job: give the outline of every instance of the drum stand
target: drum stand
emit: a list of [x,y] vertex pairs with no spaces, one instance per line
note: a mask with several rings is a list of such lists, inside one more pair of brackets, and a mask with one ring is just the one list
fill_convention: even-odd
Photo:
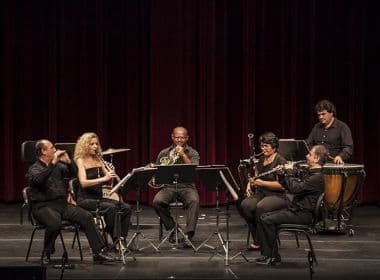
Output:
[[[347,182],[349,175],[347,171],[343,172],[342,179],[342,185],[341,190],[339,194],[338,201],[338,209],[330,209],[326,208],[324,213],[328,213],[324,215],[323,220],[322,229],[319,231],[326,232],[331,232],[344,234],[348,231],[349,236],[354,236],[354,230],[352,229],[352,225],[348,225],[344,222],[351,221],[353,212],[356,202],[356,196],[359,191],[362,187],[364,182],[364,179],[366,175],[364,170],[360,172],[361,177],[357,187],[352,195],[351,201],[346,204],[352,204],[345,207],[344,202],[344,197],[346,190]],[[326,217],[330,211],[333,217],[334,222],[336,219],[336,228],[332,229],[326,225],[326,218]],[[347,214],[347,218],[344,217],[344,210]]]
[[[153,247],[156,252],[160,252],[158,248],[148,239],[147,239],[143,233],[140,229],[139,216],[140,211],[141,213],[140,204],[140,199],[141,191],[140,186],[138,186],[136,204],[136,212],[135,210],[136,216],[136,231],[133,235],[129,242],[128,241],[127,247],[131,250],[135,249],[136,250],[141,251],[149,247]],[[144,247],[140,248],[138,247],[139,237],[139,235],[140,237],[148,242],[148,245]]]
[[174,173],[173,178],[173,183],[175,187],[176,192],[175,203],[175,220],[174,218],[175,224],[173,228],[172,228],[158,245],[156,249],[158,250],[164,243],[168,241],[168,240],[174,231],[175,237],[175,246],[174,248],[178,249],[179,247],[179,241],[178,243],[180,233],[185,240],[185,242],[191,246],[196,253],[197,249],[184,232],[179,226],[178,221],[178,211],[177,213],[178,207],[178,201],[177,197],[178,191],[178,183],[179,175]]

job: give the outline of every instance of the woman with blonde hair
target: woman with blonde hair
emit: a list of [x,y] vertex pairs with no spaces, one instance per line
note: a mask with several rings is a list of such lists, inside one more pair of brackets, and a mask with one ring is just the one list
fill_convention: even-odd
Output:
[[[81,186],[78,191],[77,198],[77,205],[89,211],[95,211],[99,206],[99,209],[104,215],[106,225],[105,230],[112,238],[114,242],[120,237],[125,240],[129,229],[131,214],[131,207],[126,203],[119,200],[112,199],[104,195],[106,189],[110,190],[112,181],[118,177],[114,170],[107,168],[101,157],[101,153],[102,151],[98,135],[92,132],[87,132],[78,138],[75,148],[74,159],[78,168],[77,176]],[[120,234],[115,229],[116,212],[119,206],[120,207],[121,215],[120,220],[121,236],[117,236]]]

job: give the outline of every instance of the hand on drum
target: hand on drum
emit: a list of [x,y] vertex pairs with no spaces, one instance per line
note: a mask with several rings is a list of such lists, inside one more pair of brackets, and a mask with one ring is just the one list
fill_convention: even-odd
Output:
[[333,160],[335,164],[344,164],[344,162],[340,156],[338,155],[333,159],[335,160]]

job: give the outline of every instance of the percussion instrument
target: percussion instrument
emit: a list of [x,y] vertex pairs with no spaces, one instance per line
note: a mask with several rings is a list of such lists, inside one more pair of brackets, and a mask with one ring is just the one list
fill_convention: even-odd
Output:
[[327,207],[331,209],[335,209],[348,206],[352,203],[356,196],[360,188],[364,178],[365,173],[364,170],[364,165],[358,164],[345,164],[341,165],[337,164],[328,163],[324,165],[322,170],[324,174],[325,182],[325,203]]
[[110,148],[106,150],[101,153],[101,155],[114,155],[112,154],[123,152],[129,151],[132,149],[126,148],[120,148],[116,149],[112,148]]

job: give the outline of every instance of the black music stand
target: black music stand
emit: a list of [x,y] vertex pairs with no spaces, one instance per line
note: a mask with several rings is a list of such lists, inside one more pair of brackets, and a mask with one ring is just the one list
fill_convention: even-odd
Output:
[[305,160],[305,158],[309,151],[308,147],[305,141],[304,140],[288,139],[279,139],[279,144],[278,153],[282,155],[286,160],[291,161],[298,161]]
[[[141,251],[151,246],[155,249],[155,251],[159,252],[159,249],[147,238],[145,236],[141,229],[140,230],[139,214],[141,211],[140,204],[141,192],[141,188],[148,185],[148,183],[156,172],[157,172],[157,168],[140,167],[142,168],[133,169],[131,177],[126,182],[125,188],[129,190],[136,187],[137,188],[136,209],[135,211],[136,215],[136,230],[132,237],[127,244],[127,249]],[[147,241],[148,245],[140,248],[139,245],[140,235],[142,240],[143,239]]]
[[[229,210],[229,200],[228,198],[230,194],[235,202],[239,199],[237,192],[239,188],[228,167],[224,166],[204,166],[197,169],[199,175],[201,179],[208,189],[216,191],[216,210],[217,212],[216,227],[215,231],[208,236],[208,237],[197,249],[198,251],[201,247],[205,246],[214,250],[213,255],[208,259],[210,260],[216,255],[223,257],[225,261],[225,265],[228,266],[230,261],[238,256],[242,256],[248,263],[248,260],[242,252],[240,252],[231,257],[229,255],[229,242],[230,244],[229,235],[229,219],[230,215]],[[226,240],[222,235],[219,230],[220,211],[219,204],[219,190],[224,188],[227,194],[226,209],[225,213],[226,217]],[[215,247],[208,244],[207,243],[213,236],[217,236],[220,243],[219,245]],[[224,255],[220,254],[218,251],[218,247],[223,247]]]
[[[157,172],[155,176],[155,180],[156,184],[170,185],[174,185],[177,193],[178,189],[178,184],[187,184],[194,183],[197,177],[196,170],[197,165],[193,164],[180,164],[176,165],[157,165]],[[179,247],[178,237],[179,233],[180,233],[188,244],[196,251],[196,248],[184,232],[178,225],[178,212],[177,214],[178,203],[177,194],[175,197],[175,220],[174,218],[175,226],[167,234],[157,246],[158,249],[167,241],[173,232],[175,233],[175,248]]]

